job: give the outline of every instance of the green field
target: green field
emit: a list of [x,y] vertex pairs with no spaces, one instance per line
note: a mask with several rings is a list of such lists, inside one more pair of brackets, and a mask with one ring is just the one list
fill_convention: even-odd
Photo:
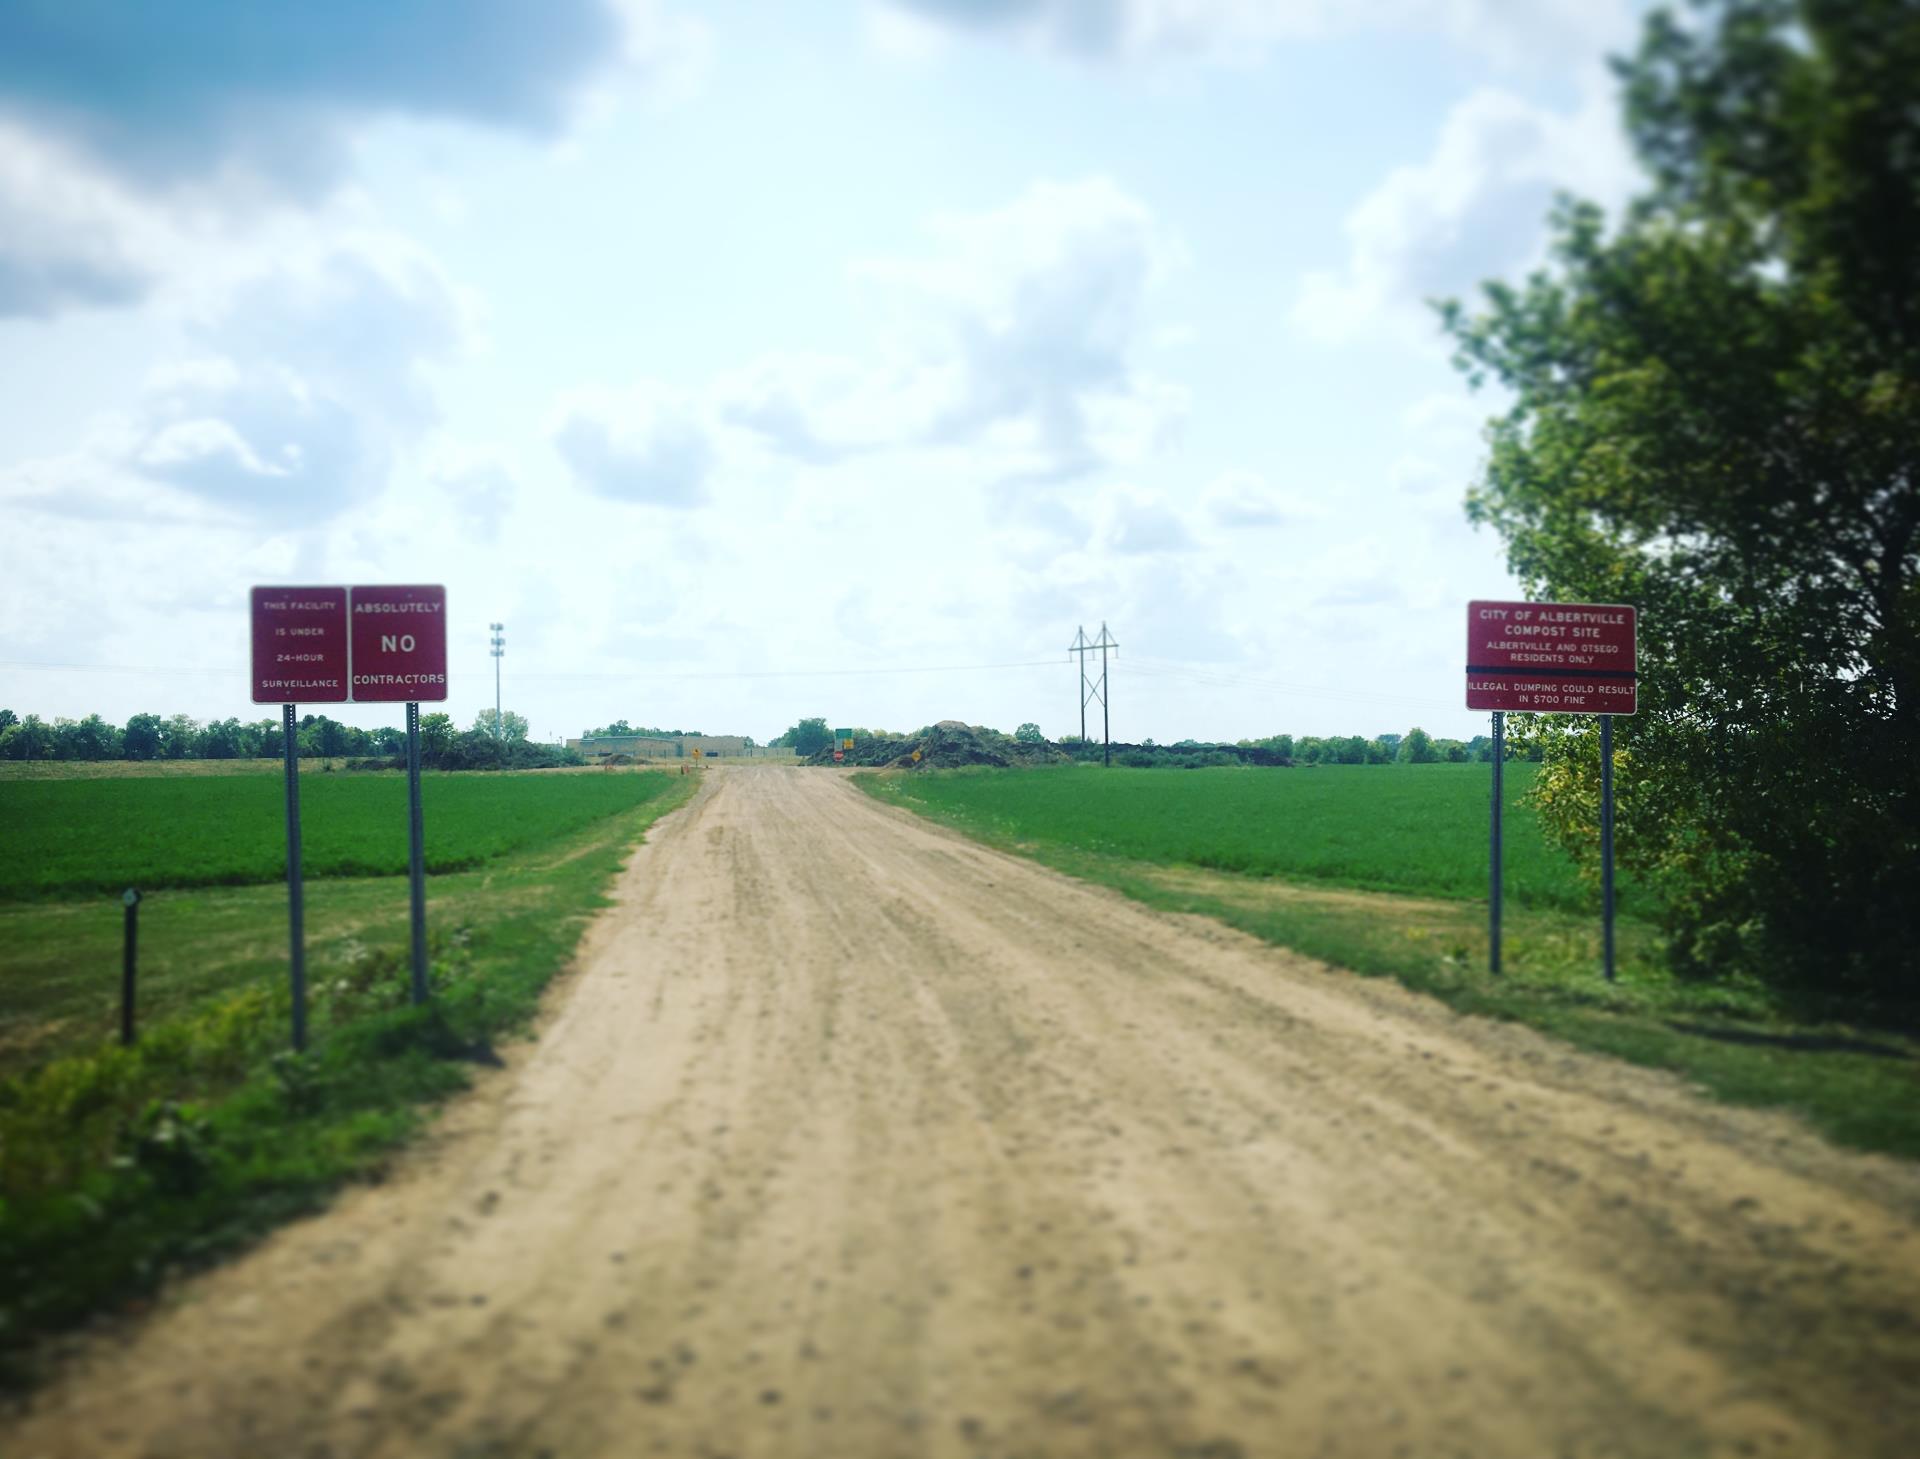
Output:
[[[885,794],[967,830],[999,840],[1081,850],[1129,859],[1455,899],[1487,896],[1490,768],[1482,763],[1413,766],[1320,766],[1286,769],[1112,770],[1078,767],[1024,774],[966,771],[886,781]],[[1513,906],[1578,910],[1597,905],[1597,889],[1581,881],[1568,857],[1545,841],[1534,813],[1523,803],[1537,767],[1510,763],[1504,774],[1504,886]],[[1620,910],[1631,913],[1633,896],[1623,882]]]
[[[144,889],[268,883],[285,876],[284,783],[279,775],[237,773],[143,777],[0,780],[0,900],[116,892],[130,885]],[[659,792],[653,779],[629,775],[531,773],[427,774],[422,786],[428,870],[437,873],[477,866],[522,847],[540,844],[603,817],[632,808]],[[395,773],[321,774],[301,776],[303,866],[309,878],[403,874],[407,865],[407,788],[404,776]]]
[[1602,981],[1597,895],[1542,833],[1524,798],[1535,767],[1509,765],[1502,976],[1487,968],[1487,765],[1178,770],[1081,768],[861,774],[854,782],[869,794],[1166,911],[1199,914],[1356,973],[1391,976],[1469,1013],[1519,1021],[1589,1049],[1675,1072],[1729,1102],[1793,1109],[1840,1142],[1920,1157],[1920,1042],[1909,1029],[1858,1025],[1856,1010],[1782,996],[1758,976],[1691,983],[1668,972],[1654,913],[1623,883],[1618,931],[1618,981]]
[[[259,774],[37,779],[0,783],[11,886],[32,875],[36,896],[0,899],[0,1386],[29,1376],[34,1339],[151,1288],[173,1266],[203,1262],[324,1201],[340,1180],[377,1171],[389,1148],[419,1126],[432,1102],[460,1088],[495,1040],[526,1023],[551,977],[564,967],[614,873],[650,823],[689,798],[700,782],[668,772],[431,776],[427,789],[427,841],[434,860],[464,860],[471,868],[428,879],[431,1003],[408,1003],[408,884],[404,875],[316,875],[306,889],[309,1052],[288,1054],[287,897],[279,883],[279,777]],[[405,866],[405,780],[391,774],[335,775],[302,774],[309,829],[335,870]],[[121,920],[117,899],[79,893],[86,879],[117,886],[124,877],[155,889],[141,907],[137,1045],[116,1043]],[[88,846],[123,858],[111,873],[76,875]],[[159,880],[180,864],[207,885],[167,888]],[[23,837],[22,803],[35,817]]]

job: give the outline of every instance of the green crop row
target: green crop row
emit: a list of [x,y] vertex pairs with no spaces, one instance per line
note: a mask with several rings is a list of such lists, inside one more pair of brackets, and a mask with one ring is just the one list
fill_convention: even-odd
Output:
[[[1070,767],[1013,774],[962,771],[900,778],[875,787],[876,792],[993,839],[1082,850],[1120,858],[1454,899],[1487,896],[1491,766],[1484,764],[1423,765],[1214,768],[1180,772]],[[1504,768],[1506,897],[1517,906],[1579,910],[1595,905],[1596,890],[1582,881],[1571,861],[1543,838],[1537,818],[1523,800],[1537,766],[1515,763]],[[1622,911],[1633,911],[1632,889],[1622,883]]]
[[[284,784],[278,775],[0,781],[0,900],[71,896],[121,890],[267,883],[285,875]],[[434,873],[470,868],[641,804],[661,794],[661,777],[626,774],[435,774],[422,778],[427,867]],[[302,775],[303,870],[311,877],[392,875],[407,870],[407,781],[393,773]]]

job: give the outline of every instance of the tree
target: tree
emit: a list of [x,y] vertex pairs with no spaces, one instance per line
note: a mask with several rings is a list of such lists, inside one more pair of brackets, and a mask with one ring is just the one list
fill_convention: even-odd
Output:
[[143,761],[155,758],[160,751],[162,722],[157,714],[135,714],[128,720],[122,735],[123,755],[127,760]]
[[809,756],[828,746],[831,742],[832,736],[823,717],[801,719],[780,737],[780,741],[792,747],[800,757]]
[[119,747],[119,731],[107,723],[97,714],[91,714],[79,721],[58,720],[54,729],[56,758],[76,760],[99,760],[116,757]]
[[529,725],[526,718],[512,711],[505,711],[496,716],[496,711],[488,707],[477,714],[472,727],[473,731],[508,741],[523,741],[527,738]]
[[1400,741],[1396,756],[1400,762],[1415,764],[1435,763],[1440,757],[1432,739],[1422,728],[1414,727]]
[[1015,740],[1022,743],[1035,744],[1045,743],[1045,736],[1036,724],[1029,722],[1018,726],[1013,736]]
[[454,723],[450,715],[443,712],[423,714],[420,723],[420,735],[423,754],[441,755],[445,753],[451,745],[455,734]]
[[202,757],[208,759],[228,759],[237,757],[238,747],[239,721],[231,718],[227,720],[210,720],[199,734],[199,751]]
[[159,753],[161,758],[175,760],[196,757],[201,751],[201,725],[186,714],[175,714],[162,723],[159,733]]
[[0,708],[0,733],[18,723],[18,717],[12,709]]
[[25,718],[0,732],[0,759],[15,760],[33,760],[50,758],[55,750],[54,732],[34,714],[28,714]]
[[350,740],[346,726],[324,715],[303,716],[298,734],[299,755],[333,758],[350,753]]
[[[1555,211],[1552,265],[1519,285],[1488,285],[1483,313],[1443,306],[1468,378],[1499,381],[1512,403],[1490,426],[1490,459],[1468,514],[1501,534],[1511,568],[1533,594],[1639,604],[1640,715],[1620,722],[1619,853],[1662,890],[1677,964],[1701,972],[1742,966],[1825,984],[1920,994],[1920,953],[1909,906],[1920,877],[1920,237],[1920,10],[1909,0],[1710,0],[1698,24],[1654,13],[1635,57],[1621,63],[1628,129],[1651,183],[1612,232],[1592,205],[1565,202]],[[1515,725],[1544,755],[1535,795],[1558,840],[1591,859],[1597,759],[1593,722],[1554,718]]]

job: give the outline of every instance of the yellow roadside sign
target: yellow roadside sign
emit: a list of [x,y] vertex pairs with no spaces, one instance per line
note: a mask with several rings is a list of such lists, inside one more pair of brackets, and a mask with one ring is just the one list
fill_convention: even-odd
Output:
[[916,763],[920,761],[922,757],[922,752],[918,748],[912,752],[911,760]]

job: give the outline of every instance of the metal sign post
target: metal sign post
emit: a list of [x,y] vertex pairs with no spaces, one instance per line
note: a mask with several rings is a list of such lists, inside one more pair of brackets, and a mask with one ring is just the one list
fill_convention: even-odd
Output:
[[306,1044],[306,992],[304,960],[303,911],[296,705],[285,703],[282,716],[289,912],[291,1013],[291,1042],[295,1052],[304,1051]]
[[1597,714],[1601,737],[1601,813],[1603,969],[1607,982],[1615,981],[1612,718],[1616,714],[1633,715],[1637,710],[1637,609],[1630,605],[1475,601],[1468,603],[1466,707],[1492,711],[1494,754],[1493,795],[1491,808],[1490,971],[1501,972],[1501,848],[1503,720],[1504,711]]
[[121,1013],[121,1041],[124,1046],[131,1046],[135,1041],[135,1017],[137,918],[141,894],[137,889],[129,887],[123,894],[124,922],[124,935]]
[[421,786],[420,701],[444,701],[447,696],[446,590],[440,584],[351,587],[351,680],[355,702],[404,702],[407,737],[411,969],[410,996],[416,1005],[429,999],[424,872],[424,824]]
[[425,925],[423,822],[420,782],[419,701],[447,698],[445,589],[435,586],[254,587],[251,594],[253,701],[282,703],[293,1048],[302,1052],[307,1044],[306,992],[296,709],[299,702],[404,702],[408,711],[409,829],[413,1000],[418,1004],[428,997]]
[[252,641],[251,656],[253,703],[281,703],[289,902],[291,1041],[296,1053],[306,1047],[306,1002],[296,710],[299,702],[335,703],[349,700],[347,593],[340,587],[254,587],[251,592]]
[[1614,828],[1612,726],[1612,715],[1602,713],[1599,717],[1601,752],[1601,831],[1603,930],[1603,964],[1605,981],[1615,982],[1614,878],[1613,833]]
[[408,702],[406,707],[407,756],[409,792],[409,860],[411,939],[411,997],[415,1004],[425,1003],[429,997],[428,979],[424,877],[424,848],[420,745],[420,711],[418,702]]
[[1495,709],[1492,713],[1492,781],[1491,806],[1489,965],[1491,974],[1501,974],[1503,764],[1504,760],[1504,712]]

